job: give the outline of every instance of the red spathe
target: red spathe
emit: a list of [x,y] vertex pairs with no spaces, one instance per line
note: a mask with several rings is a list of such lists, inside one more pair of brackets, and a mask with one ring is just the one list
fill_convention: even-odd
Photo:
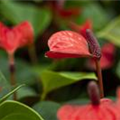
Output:
[[31,44],[33,41],[33,30],[32,26],[29,22],[25,21],[26,22],[23,22],[20,24],[12,28],[9,28],[2,23],[0,21],[0,48],[1,48],[7,51],[8,54],[13,54],[17,48],[22,47],[26,45]]
[[101,99],[100,104],[98,105],[94,105],[90,104],[86,105],[65,105],[60,108],[57,113],[58,120],[120,120],[120,115],[117,108],[116,108],[111,100],[107,99]]
[[75,32],[71,31],[61,31],[59,32],[58,32],[52,35],[49,40],[48,43],[48,45],[50,49],[50,51],[46,53],[46,56],[52,58],[69,58],[84,57],[90,57],[92,56],[89,51],[88,44],[85,38],[81,35]]

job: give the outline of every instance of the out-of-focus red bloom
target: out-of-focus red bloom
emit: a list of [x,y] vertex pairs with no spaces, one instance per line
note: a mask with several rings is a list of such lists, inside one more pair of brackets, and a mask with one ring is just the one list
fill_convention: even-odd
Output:
[[58,120],[119,120],[120,116],[118,113],[118,112],[112,101],[108,99],[107,100],[105,99],[101,99],[100,104],[98,105],[94,105],[90,104],[86,105],[65,105],[60,108],[57,113]]
[[85,23],[80,26],[80,32],[86,39],[86,30],[88,29],[92,30],[92,23],[90,19],[89,19],[85,21]]
[[26,22],[23,22],[20,24],[12,28],[9,28],[2,23],[0,21],[0,48],[1,48],[7,51],[8,54],[13,54],[16,50],[16,49],[24,46],[27,45],[31,44],[33,41],[33,30],[32,26],[29,22],[25,21]]
[[61,0],[57,1],[50,1],[49,4],[50,5],[53,12],[54,13],[59,16],[63,18],[69,18],[74,16],[78,16],[81,12],[81,9],[79,8],[70,8],[66,9],[64,8],[65,0]]
[[[100,64],[102,69],[108,69],[108,68],[112,67],[113,63],[114,65],[115,50],[115,46],[111,43],[107,43],[103,45],[102,50],[102,56],[100,60]],[[95,63],[93,59],[91,59],[87,62],[87,66],[92,69],[95,69]]]
[[80,10],[80,9],[75,8],[71,8],[69,9],[58,9],[57,14],[61,16],[62,17],[66,18],[70,18],[70,17],[79,15],[81,11]]
[[48,45],[50,49],[50,51],[46,52],[46,56],[50,57],[51,58],[69,58],[84,57],[92,57],[92,54],[90,54],[88,44],[85,38],[81,35],[75,32],[69,31],[62,31],[58,32],[52,35],[50,38],[48,42]]
[[117,97],[116,104],[116,108],[117,106],[119,113],[120,111],[120,87],[118,87],[116,93]]
[[113,101],[109,99],[104,98],[100,99],[98,87],[95,83],[95,82],[91,81],[88,87],[88,91],[91,101],[91,103],[84,105],[64,105],[58,110],[57,114],[58,120],[120,120],[120,116],[119,112],[120,112],[119,110]]
[[88,19],[85,21],[86,22],[81,25],[78,25],[72,22],[71,21],[69,26],[72,27],[70,28],[81,34],[86,38],[86,30],[88,29],[92,30],[92,21],[89,19]]

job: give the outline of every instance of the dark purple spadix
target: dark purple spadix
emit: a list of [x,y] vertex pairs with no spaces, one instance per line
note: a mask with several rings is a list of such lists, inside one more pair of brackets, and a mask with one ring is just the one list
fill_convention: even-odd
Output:
[[100,95],[98,87],[99,86],[95,83],[97,82],[91,81],[88,85],[88,93],[91,100],[92,105],[99,105],[100,103]]
[[90,29],[87,29],[86,32],[86,37],[89,47],[89,49],[92,55],[93,55],[98,59],[102,58],[101,57],[101,49],[97,40],[93,33]]

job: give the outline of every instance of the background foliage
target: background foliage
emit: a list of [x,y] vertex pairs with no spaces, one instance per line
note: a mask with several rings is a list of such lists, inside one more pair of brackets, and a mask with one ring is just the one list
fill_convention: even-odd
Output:
[[[0,118],[4,120],[13,119],[11,120],[16,120],[16,115],[12,115],[10,110],[6,112],[6,109],[14,110],[16,113],[20,113],[19,116],[24,116],[25,119],[36,119],[42,119],[39,114],[46,120],[57,120],[56,114],[58,109],[62,104],[69,103],[78,103],[82,104],[89,100],[87,96],[86,88],[89,80],[97,80],[95,70],[90,67],[87,59],[68,59],[55,61],[45,57],[44,54],[48,49],[47,42],[50,36],[57,31],[64,30],[70,30],[68,23],[72,21],[81,26],[87,19],[91,20],[93,26],[93,30],[100,43],[101,47],[107,43],[111,43],[115,46],[115,50],[113,53],[114,62],[112,61],[108,61],[113,65],[103,70],[103,79],[105,92],[105,96],[114,98],[115,94],[116,87],[120,85],[120,15],[119,17],[120,9],[120,1],[86,1],[74,0],[72,1],[66,0],[64,5],[64,9],[76,8],[81,11],[77,16],[63,17],[58,13],[56,8],[50,8],[53,1],[35,0],[28,1],[6,0],[0,0],[0,21],[9,26],[13,26],[18,24],[23,21],[28,21],[32,23],[34,30],[35,36],[34,41],[34,45],[35,51],[31,54],[35,54],[36,58],[32,60],[30,50],[26,48],[19,49],[15,54],[16,60],[16,74],[17,84],[27,84],[17,91],[18,97],[18,101],[22,102],[22,103],[10,101],[4,101],[0,106]],[[8,93],[12,89],[9,83],[10,76],[8,69],[8,59],[6,53],[0,49],[0,71],[1,69],[0,78],[0,96],[1,98]],[[5,113],[7,116],[4,119],[3,116]],[[6,99],[12,99],[10,96]],[[30,106],[29,109],[26,105]],[[38,113],[34,112],[37,111]]]

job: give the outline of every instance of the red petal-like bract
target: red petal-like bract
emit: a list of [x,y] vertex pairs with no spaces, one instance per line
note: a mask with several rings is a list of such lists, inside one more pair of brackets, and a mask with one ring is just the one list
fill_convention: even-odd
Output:
[[73,17],[71,16],[76,16],[80,14],[80,9],[75,8],[77,9],[73,8],[70,8],[72,9],[62,9],[58,10],[58,14],[62,17],[67,18]]
[[90,57],[92,56],[89,51],[88,44],[85,38],[83,37],[79,34],[75,32],[71,31],[61,31],[59,32],[58,32],[52,35],[49,40],[48,43],[48,45],[50,49],[51,50],[47,52],[46,55],[47,56],[51,58],[68,58],[83,57]]
[[101,99],[100,104],[95,106],[95,105],[90,104],[86,105],[65,105],[60,108],[57,113],[58,120],[120,120],[120,115],[116,108],[111,100],[107,99],[108,100],[104,99]]
[[86,39],[86,30],[88,29],[92,30],[92,23],[90,19],[87,19],[89,20],[85,20],[87,21],[83,24],[78,27],[80,27],[80,31],[79,31]]
[[79,33],[86,38],[86,30],[88,29],[92,30],[92,21],[89,19],[88,19],[85,21],[86,22],[80,25],[75,24],[74,22],[70,22],[69,26],[70,26],[71,29]]
[[0,23],[0,48],[1,48],[7,51],[9,55],[10,54],[13,54],[17,48],[22,47],[26,45],[31,44],[33,41],[33,32],[32,25],[28,22],[26,21],[24,22],[19,25],[14,27],[15,28],[10,28],[6,27],[3,23]]
[[[102,50],[102,56],[100,60],[100,64],[102,69],[107,69],[111,67],[112,67],[113,63],[114,65],[115,50],[115,46],[111,43],[107,43],[103,45]],[[95,66],[94,60],[90,59],[87,64],[88,67],[92,69],[93,69],[97,68]]]
[[64,8],[65,0],[58,0],[54,1],[49,1],[49,4],[53,12],[54,13],[59,16],[63,18],[70,18],[74,16],[74,17],[79,15],[81,13],[81,9],[79,8],[67,8],[69,9]]

